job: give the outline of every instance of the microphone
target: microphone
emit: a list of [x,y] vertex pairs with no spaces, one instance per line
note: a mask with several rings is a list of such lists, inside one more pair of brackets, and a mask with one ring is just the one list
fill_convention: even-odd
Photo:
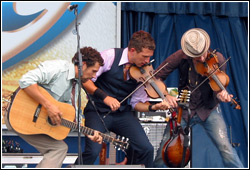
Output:
[[73,5],[70,5],[66,8],[70,11],[71,11],[79,6],[76,4]]

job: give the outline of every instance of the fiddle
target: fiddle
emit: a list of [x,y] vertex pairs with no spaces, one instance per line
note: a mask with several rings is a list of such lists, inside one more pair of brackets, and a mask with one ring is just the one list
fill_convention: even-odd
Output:
[[[155,78],[154,75],[158,73],[161,69],[165,67],[168,63],[167,63],[163,66],[156,72],[155,73],[151,63],[154,61],[151,61],[151,62],[141,67],[139,67],[132,65],[129,70],[130,77],[136,80],[138,81],[136,82],[143,82],[141,83],[145,86],[145,90],[149,97],[155,99],[160,97],[163,101],[166,98],[162,92],[166,90],[166,87],[164,83],[160,80]],[[171,106],[169,109],[169,110],[172,114],[174,111],[174,110]]]
[[144,84],[145,88],[145,90],[150,97],[154,99],[159,98],[165,99],[165,97],[162,92],[163,91],[165,91],[166,87],[164,83],[160,80],[155,78],[153,75],[154,70],[151,63],[149,63],[145,65],[139,68],[139,67],[132,65],[129,70],[130,77],[134,79],[138,82],[142,82],[143,83],[147,81],[145,80],[149,80]]
[[[208,57],[207,57],[205,62],[204,63],[200,62],[196,62],[195,65],[196,72],[203,76],[207,76],[209,79],[209,84],[213,91],[217,91],[224,90],[226,91],[226,87],[228,86],[230,80],[227,74],[224,72],[220,70],[218,65],[219,63],[217,55],[215,54],[216,50],[212,51],[214,52],[208,53]],[[235,105],[235,109],[241,109],[240,105],[233,99],[231,99],[231,103]]]
[[[136,82],[142,82],[139,86],[123,99],[120,103],[121,104],[125,101],[133,94],[139,89],[143,86],[145,86],[149,88],[145,89],[148,95],[152,98],[157,98],[162,97],[160,98],[165,99],[165,97],[161,91],[164,91],[166,88],[164,83],[159,80],[155,79],[155,75],[166,66],[169,64],[167,63],[155,72],[153,74],[153,68],[151,64],[154,61],[152,60],[151,62],[141,67],[140,68],[134,65],[131,65],[129,69],[129,73],[130,77],[136,80],[138,81]],[[110,111],[105,115],[102,117],[104,118],[112,112]],[[155,80],[157,80],[157,84],[156,85]],[[173,108],[168,109],[171,111],[172,109]],[[147,90],[148,89],[150,90]]]

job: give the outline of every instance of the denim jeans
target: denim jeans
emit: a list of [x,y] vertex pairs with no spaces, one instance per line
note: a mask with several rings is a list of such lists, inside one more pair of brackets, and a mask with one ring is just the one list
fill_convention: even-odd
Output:
[[[219,105],[217,108],[212,111],[208,118],[204,121],[203,121],[196,115],[190,119],[190,126],[192,126],[198,123],[204,128],[207,134],[215,145],[219,151],[223,161],[225,167],[232,168],[236,167],[239,168],[243,167],[243,165],[238,156],[235,149],[234,149],[230,143],[228,138],[226,125],[222,116],[222,115],[220,107]],[[164,132],[162,141],[161,141],[159,149],[157,150],[157,154],[154,160],[154,164],[153,166],[157,168],[166,168],[167,166],[165,165],[161,155],[162,149],[167,140],[169,139],[170,135],[170,128],[171,127],[167,126]],[[183,118],[181,121],[181,125],[183,128],[187,125]]]

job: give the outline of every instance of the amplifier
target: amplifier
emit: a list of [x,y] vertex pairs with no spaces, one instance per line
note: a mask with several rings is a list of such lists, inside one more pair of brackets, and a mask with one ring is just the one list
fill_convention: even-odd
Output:
[[[136,112],[136,115],[138,119],[142,122],[168,122],[171,116],[171,114],[169,110],[158,110],[154,112]],[[169,94],[173,96],[177,96],[178,94],[178,88],[174,87],[168,87],[167,90]],[[162,98],[155,98],[157,99],[150,98],[149,102],[152,104],[156,104],[157,103],[162,102]]]
[[158,110],[160,111],[152,112],[136,112],[136,116],[140,121],[141,122],[168,122],[169,119],[171,115],[169,111],[167,110]]
[[154,158],[155,158],[157,151],[160,145],[160,141],[161,142],[164,131],[167,125],[167,123],[141,123],[142,126],[145,132],[154,148]]

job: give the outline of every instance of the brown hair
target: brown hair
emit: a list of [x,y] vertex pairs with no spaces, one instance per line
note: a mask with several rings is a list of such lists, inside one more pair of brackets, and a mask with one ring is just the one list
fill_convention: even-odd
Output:
[[130,50],[131,48],[135,48],[135,49],[138,53],[142,51],[142,48],[146,48],[150,50],[155,50],[156,46],[155,48],[155,42],[151,35],[147,32],[141,30],[139,31],[134,33],[131,38],[128,45],[128,49]]
[[[82,54],[82,61],[85,61],[87,65],[87,67],[94,66],[97,61],[102,67],[104,65],[104,61],[99,52],[91,47],[84,47],[80,49],[80,53]],[[78,53],[77,51],[72,59],[72,63],[75,65],[77,65],[79,61],[78,57]]]

